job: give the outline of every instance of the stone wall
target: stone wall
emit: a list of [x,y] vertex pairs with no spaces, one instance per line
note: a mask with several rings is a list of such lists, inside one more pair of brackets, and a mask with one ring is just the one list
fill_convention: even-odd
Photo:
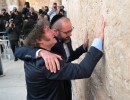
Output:
[[6,1],[4,0],[0,0],[0,10],[4,8],[7,9]]
[[[73,25],[75,28],[74,29],[72,38],[73,42],[73,47],[75,48],[79,46],[79,45],[83,43],[84,35],[85,31],[88,30],[90,41],[90,46],[95,35],[96,30],[95,32],[97,26],[99,25],[99,21],[102,14],[105,18],[106,24],[105,32],[104,47],[104,55],[96,67],[92,76],[90,79],[73,81],[73,100],[130,100],[130,46],[130,22],[130,0],[124,0],[126,1],[118,0],[63,0],[63,2],[61,2],[65,5],[67,12],[68,16],[71,20]],[[83,57],[83,56],[78,60],[75,62],[80,62]]]
[[17,7],[18,10],[21,10],[23,8],[24,2],[26,0],[0,0],[0,12],[1,10],[1,9],[5,8],[8,12],[12,10],[14,8],[12,7]]

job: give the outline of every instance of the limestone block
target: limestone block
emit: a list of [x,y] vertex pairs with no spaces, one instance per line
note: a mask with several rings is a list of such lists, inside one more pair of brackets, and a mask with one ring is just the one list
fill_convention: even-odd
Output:
[[[96,31],[96,27],[100,26],[99,25],[100,16],[102,15],[105,17],[106,25],[105,32],[104,47],[104,55],[96,67],[92,76],[91,79],[86,86],[86,88],[89,89],[87,86],[89,86],[91,91],[90,94],[91,94],[89,99],[84,99],[85,95],[83,94],[83,90],[86,94],[89,94],[85,91],[82,81],[79,80],[74,83],[73,84],[73,88],[74,94],[77,99],[74,98],[74,100],[130,100],[130,40],[129,42],[130,34],[130,5],[130,1],[128,0],[123,1],[121,0],[70,0],[62,0],[63,6],[64,4],[67,11],[67,16],[71,19],[72,23],[75,28],[72,34],[73,47],[75,48],[79,46],[79,45],[83,43],[84,35],[85,31],[88,30],[90,41],[90,46],[94,38]],[[80,62],[83,57],[82,55],[82,57],[75,62]],[[80,89],[82,91],[79,91],[79,87]]]
[[[6,1],[4,0],[0,0],[0,9],[6,8],[5,9],[7,8]],[[0,12],[1,14],[1,10]]]

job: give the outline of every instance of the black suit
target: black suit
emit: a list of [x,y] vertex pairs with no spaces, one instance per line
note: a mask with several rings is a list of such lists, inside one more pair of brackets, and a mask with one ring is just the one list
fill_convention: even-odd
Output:
[[[63,46],[63,42],[60,42],[62,41],[56,38],[57,40],[57,42],[54,46],[51,51],[55,53],[60,55],[66,62],[70,62],[78,58],[84,53],[88,50],[84,50],[83,45],[82,45],[79,47],[74,51],[72,48],[72,43],[70,38],[70,40],[67,44],[70,54],[70,55],[69,59],[67,59],[65,51]],[[35,59],[36,57],[36,51],[38,50],[37,48],[33,48],[21,47],[22,48],[17,48],[16,51],[15,55],[19,58],[23,60],[30,60],[28,61]],[[64,83],[65,89],[64,89],[67,96],[68,97],[67,100],[72,100],[71,87],[71,81],[69,80],[65,80]]]
[[61,69],[56,73],[52,73],[48,70],[46,68],[42,58],[37,59],[32,61],[25,61],[25,72],[27,85],[27,89],[28,93],[27,96],[28,100],[68,100],[64,90],[64,82],[63,80],[79,79],[86,78],[90,77],[97,63],[100,59],[102,57],[103,53],[94,47],[91,47],[89,51],[85,57],[81,62],[80,64],[65,63],[64,61],[60,61],[60,63]]
[[[72,47],[72,44],[71,39],[67,44],[70,54],[70,56],[68,60],[67,58],[64,47],[63,46],[63,42],[62,42],[59,40],[57,40],[58,42],[52,49],[53,52],[58,54],[61,55],[66,62],[70,62],[78,58],[85,52],[87,52],[83,49],[83,45],[82,45],[79,47],[74,51]],[[66,98],[67,96],[66,100],[72,100],[72,96],[71,85],[71,81],[69,80],[64,80],[64,84],[65,90],[64,88],[65,94],[67,95]]]

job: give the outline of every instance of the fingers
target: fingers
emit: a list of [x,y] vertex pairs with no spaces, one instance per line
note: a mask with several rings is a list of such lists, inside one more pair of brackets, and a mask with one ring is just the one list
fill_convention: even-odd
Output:
[[100,33],[102,37],[103,40],[104,38],[104,31],[105,25],[104,16],[102,16],[101,21],[102,21],[101,24],[101,33]]
[[62,57],[56,54],[55,54],[58,59],[63,60]]
[[63,60],[61,56],[57,55],[56,54],[57,59],[55,59],[55,63],[57,67],[58,70],[60,70],[60,64],[58,59]]
[[62,60],[61,56],[55,54],[52,54],[48,55],[48,56],[43,58],[45,62],[46,68],[52,72],[56,73],[57,68],[59,71],[60,69],[60,64],[58,59]]
[[98,27],[96,35],[96,37],[102,39],[103,41],[104,37],[104,32],[105,24],[104,17],[102,15],[101,20],[100,27]]
[[102,18],[101,21],[102,19],[101,26],[101,31],[104,32],[105,24],[104,18],[102,14]]
[[58,70],[60,70],[60,64],[58,59],[55,59],[55,63],[57,67]]
[[45,57],[44,59],[45,65],[48,70],[50,70],[49,64],[47,59]]
[[54,60],[53,62],[51,58],[46,58],[45,60],[44,58],[46,68],[52,72],[56,73],[56,66]]
[[88,40],[89,42],[88,36],[88,32],[86,30],[85,37],[83,47],[85,50],[88,46]]
[[50,69],[50,71],[56,73],[56,66],[55,62],[51,59],[49,63]]
[[88,42],[88,32],[86,30],[85,38],[85,42]]

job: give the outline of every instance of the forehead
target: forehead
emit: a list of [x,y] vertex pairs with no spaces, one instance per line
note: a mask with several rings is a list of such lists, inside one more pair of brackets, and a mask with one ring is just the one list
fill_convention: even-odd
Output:
[[72,25],[70,21],[69,20],[67,21],[63,21],[62,24],[62,31],[67,31],[71,29],[72,29]]

